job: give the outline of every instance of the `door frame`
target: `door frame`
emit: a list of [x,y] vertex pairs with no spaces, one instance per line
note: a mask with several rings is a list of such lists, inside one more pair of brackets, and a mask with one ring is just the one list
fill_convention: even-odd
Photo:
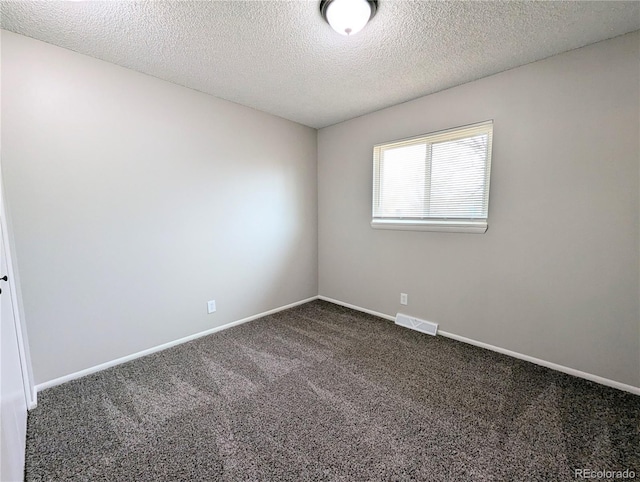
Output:
[[12,236],[9,235],[7,212],[5,208],[4,189],[0,164],[0,219],[3,242],[5,251],[8,281],[7,289],[10,290],[10,297],[14,314],[14,322],[17,336],[17,340],[21,366],[23,386],[28,410],[35,408],[37,404],[37,394],[32,371],[31,359],[29,349],[26,328],[23,322],[23,306],[18,287],[17,271],[14,264],[12,255],[13,249]]

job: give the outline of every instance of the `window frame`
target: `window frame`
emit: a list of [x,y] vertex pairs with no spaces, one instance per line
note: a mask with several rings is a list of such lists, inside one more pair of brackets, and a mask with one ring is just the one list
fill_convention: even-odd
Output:
[[[492,158],[493,130],[493,119],[482,122],[461,126],[403,139],[386,142],[374,145],[373,150],[373,190],[371,227],[375,229],[452,232],[471,233],[481,234],[487,232],[488,226],[490,179]],[[484,197],[483,206],[486,206],[486,215],[481,218],[423,217],[388,217],[376,216],[376,207],[380,205],[382,179],[380,173],[383,164],[381,152],[386,149],[408,145],[419,145],[423,140],[427,150],[431,152],[433,143],[450,141],[472,137],[479,134],[487,134],[487,152],[484,169]],[[425,158],[425,189],[429,188],[429,195],[425,195],[425,202],[430,199],[431,190],[429,186],[432,167],[431,153]]]

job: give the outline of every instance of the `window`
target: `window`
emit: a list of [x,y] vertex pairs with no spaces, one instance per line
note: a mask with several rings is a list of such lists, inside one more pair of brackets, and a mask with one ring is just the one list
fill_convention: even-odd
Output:
[[487,229],[489,189],[493,123],[489,121],[468,126],[438,132],[414,138],[381,144],[374,146],[373,211],[372,227],[386,229],[444,231],[484,233]]

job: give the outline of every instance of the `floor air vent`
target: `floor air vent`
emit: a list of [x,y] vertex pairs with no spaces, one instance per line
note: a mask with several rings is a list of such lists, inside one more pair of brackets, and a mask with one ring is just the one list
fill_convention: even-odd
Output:
[[435,336],[437,334],[438,324],[405,315],[398,313],[395,320],[395,324],[418,331],[424,333]]

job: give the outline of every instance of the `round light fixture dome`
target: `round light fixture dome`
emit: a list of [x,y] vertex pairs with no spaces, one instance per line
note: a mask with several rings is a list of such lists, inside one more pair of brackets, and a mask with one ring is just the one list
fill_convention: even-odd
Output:
[[378,4],[377,0],[322,0],[320,4],[320,10],[323,17],[335,31],[345,36],[349,36],[359,32],[376,13]]

